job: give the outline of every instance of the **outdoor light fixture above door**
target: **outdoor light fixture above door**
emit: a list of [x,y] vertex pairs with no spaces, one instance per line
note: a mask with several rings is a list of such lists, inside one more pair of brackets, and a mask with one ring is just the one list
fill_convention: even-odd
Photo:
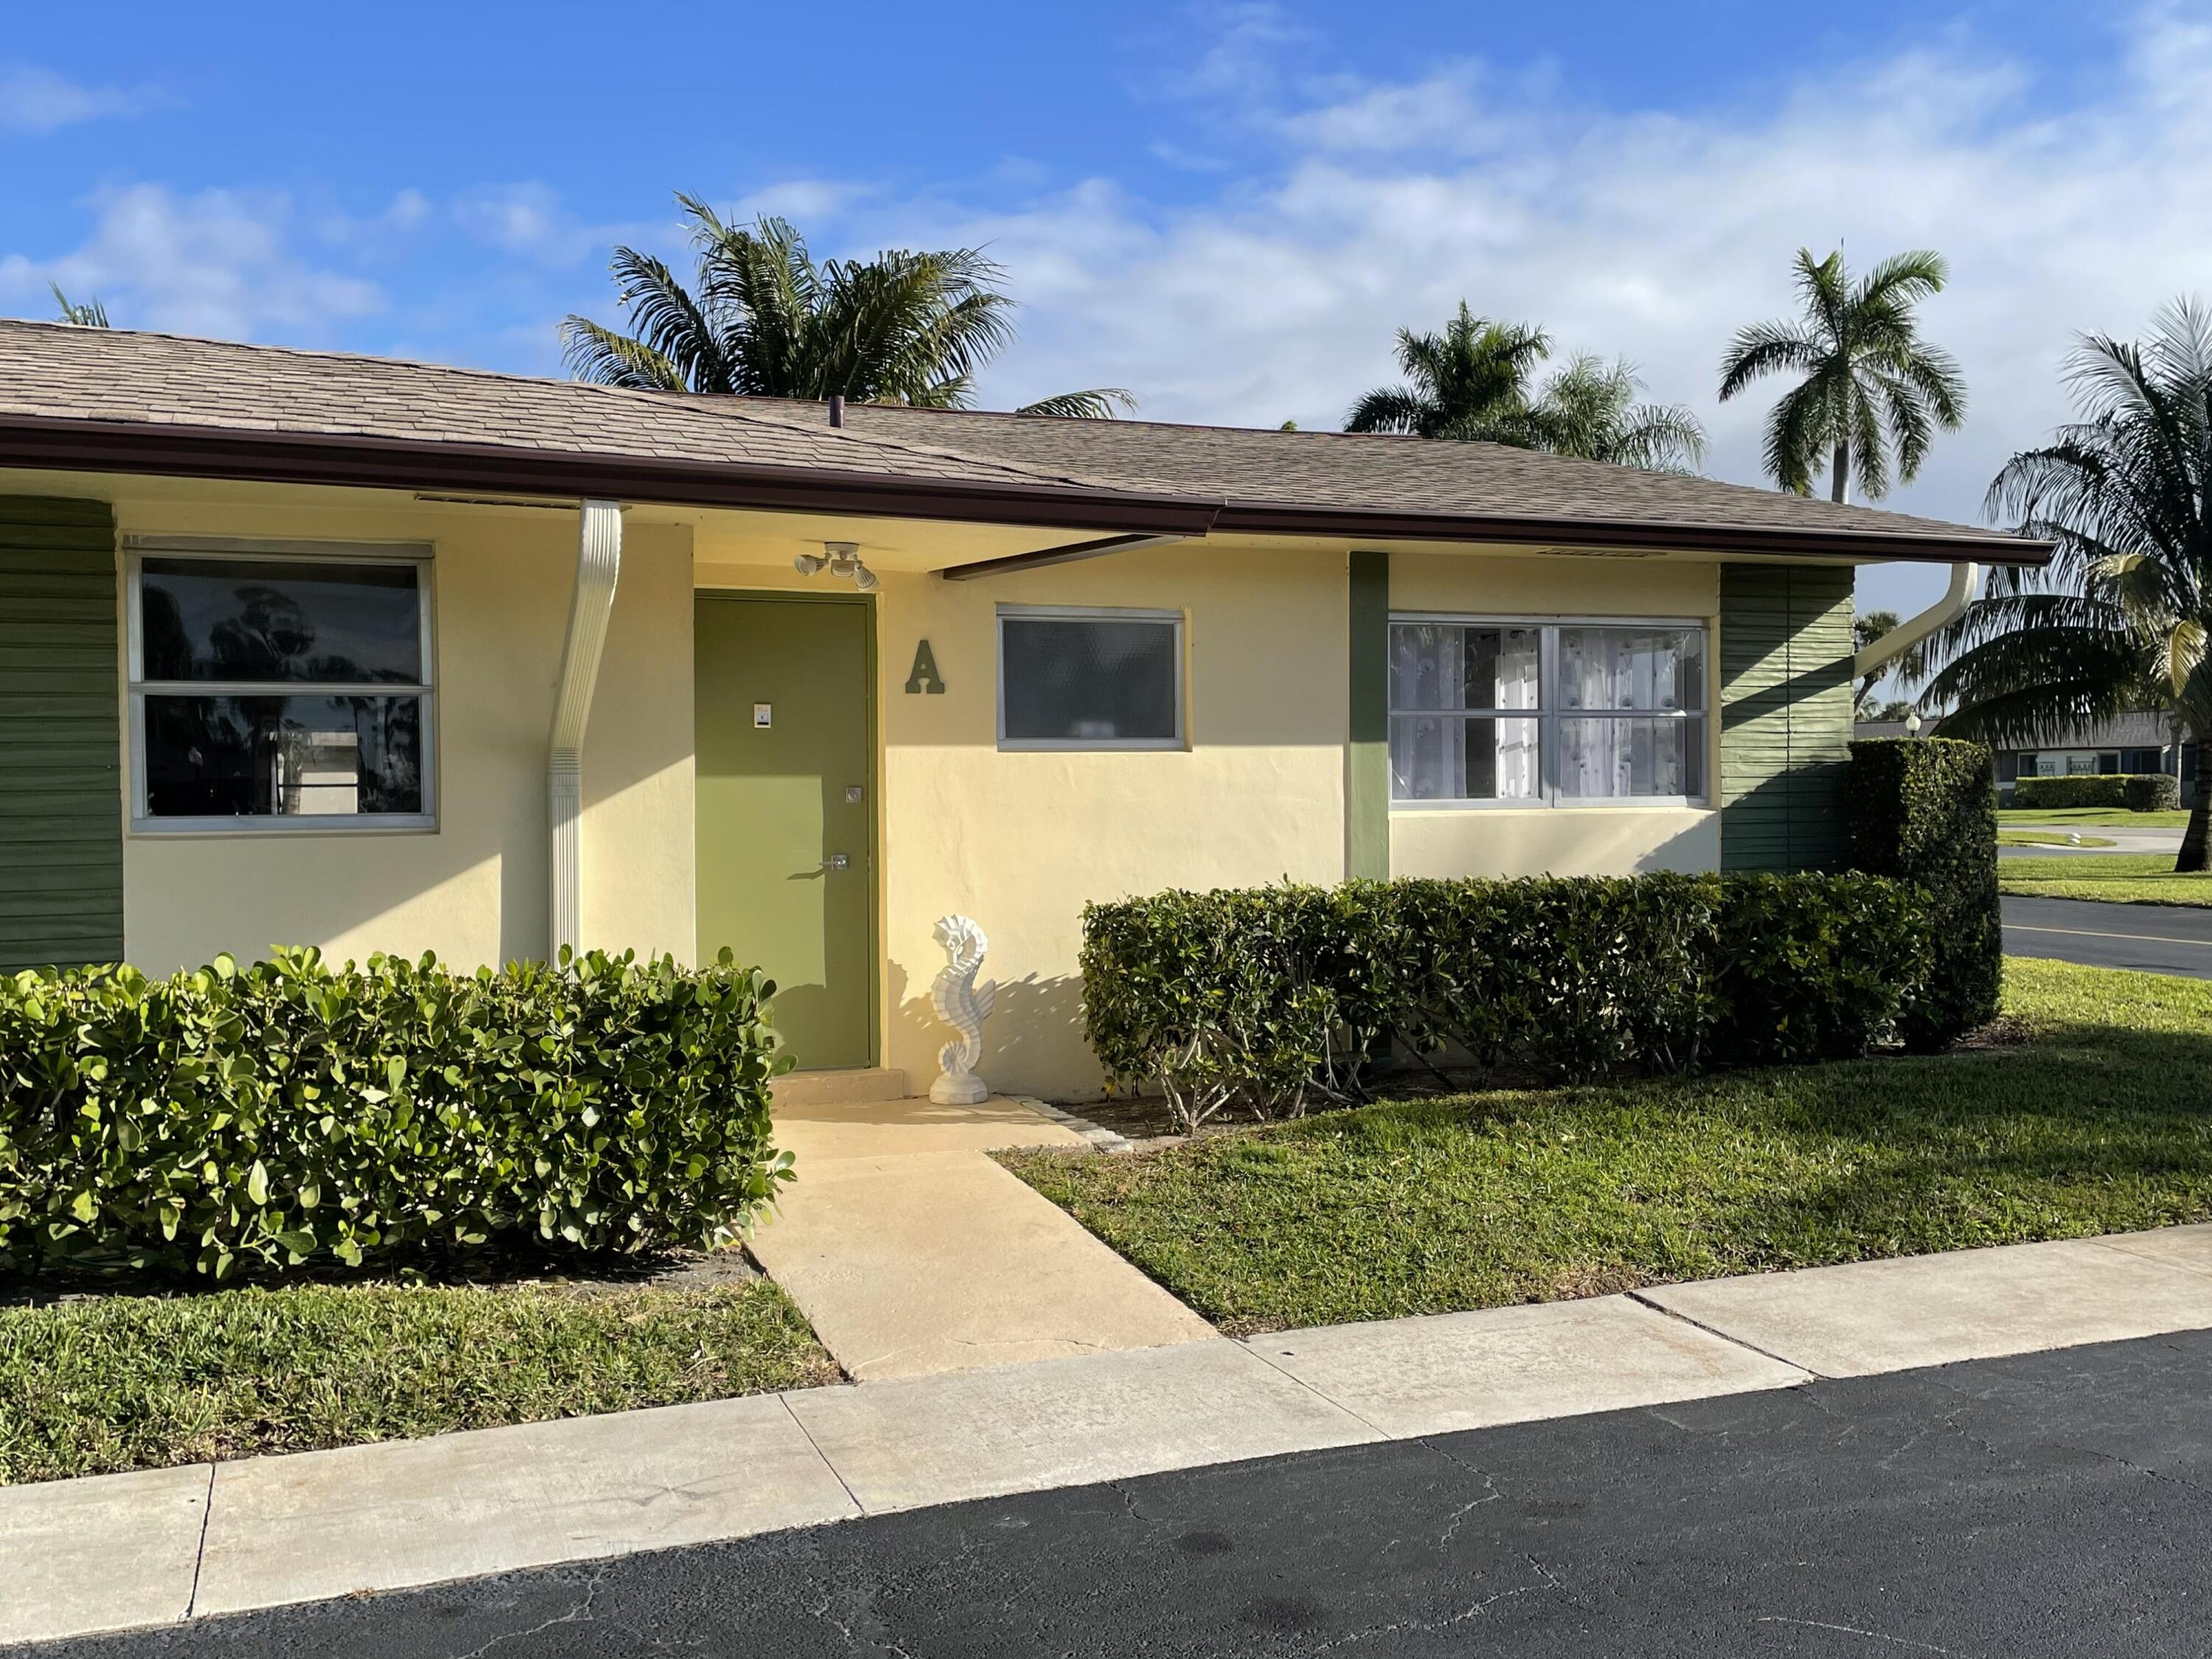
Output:
[[879,585],[879,577],[866,568],[860,557],[858,543],[825,540],[823,555],[800,554],[794,558],[794,567],[802,575],[815,575],[826,568],[835,576],[851,579],[860,592],[875,592]]

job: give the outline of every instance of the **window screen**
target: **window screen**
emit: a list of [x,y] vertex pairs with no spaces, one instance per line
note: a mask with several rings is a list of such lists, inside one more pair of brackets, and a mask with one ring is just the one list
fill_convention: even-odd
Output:
[[1169,748],[1182,744],[1180,617],[1171,614],[1002,611],[1000,617],[1000,740],[1008,747],[1069,748]]

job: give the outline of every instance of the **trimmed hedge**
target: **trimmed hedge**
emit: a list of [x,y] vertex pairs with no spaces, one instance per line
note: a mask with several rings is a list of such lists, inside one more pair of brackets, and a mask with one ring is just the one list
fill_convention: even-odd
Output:
[[[2002,975],[2002,942],[1996,846],[1996,795],[1991,752],[1981,744],[1939,738],[1855,740],[1845,788],[1854,869],[1910,882],[1926,890],[1936,933],[1931,970],[1900,1012],[1899,1029],[1909,1048],[1922,1051],[1939,1048],[1996,1017]],[[2047,781],[2118,781],[2087,778]]]
[[2178,810],[2179,804],[2179,781],[2171,775],[2159,773],[2145,775],[2130,775],[2124,778],[2124,804],[2127,811],[2136,812]]
[[1855,1055],[1887,1033],[1923,986],[1933,947],[1926,902],[1912,887],[1864,875],[1665,875],[1501,881],[1407,879],[1342,885],[1167,893],[1085,908],[1082,956],[1086,1038],[1115,1083],[1159,1087],[1181,1120],[1193,1127],[1232,1104],[1267,1116],[1301,1110],[1310,1097],[1340,1102],[1362,1097],[1369,1058],[1392,1036],[1421,1055],[1456,1053],[1486,1069],[1507,1060],[1576,1080],[1627,1071],[1678,1072],[1710,1059],[1736,1063]]
[[2131,797],[2136,785],[2142,785],[2155,790],[2161,782],[2173,799],[2166,804],[2178,805],[2178,783],[2164,775],[2098,774],[2027,777],[2016,780],[2011,803],[2016,808],[2055,809],[2078,808],[2124,808],[2139,811],[2155,810],[2149,806],[2134,806]]
[[155,1270],[211,1276],[403,1262],[506,1243],[581,1252],[627,1252],[663,1244],[708,1246],[732,1238],[790,1174],[770,1145],[769,1079],[787,1066],[768,1019],[772,983],[729,959],[701,971],[601,954],[465,975],[381,955],[333,970],[313,951],[288,951],[246,969],[221,957],[208,969],[154,981],[125,966],[29,971],[0,981],[0,1269]]

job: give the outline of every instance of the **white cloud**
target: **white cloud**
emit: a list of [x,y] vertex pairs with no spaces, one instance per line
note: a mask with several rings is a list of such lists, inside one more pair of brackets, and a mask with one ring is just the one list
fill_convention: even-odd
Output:
[[308,264],[294,248],[296,215],[286,195],[216,190],[180,196],[159,185],[140,184],[106,191],[94,199],[99,217],[93,236],[76,250],[52,260],[36,261],[16,253],[0,259],[0,303],[31,302],[32,314],[44,315],[46,283],[58,282],[76,301],[100,295],[118,325],[221,337],[311,342],[325,337],[334,324],[381,310],[385,298],[376,285],[353,275]]
[[[2131,21],[2123,77],[2092,103],[2057,106],[2027,69],[1984,43],[1957,39],[1809,80],[1756,116],[1590,112],[1539,82],[1499,88],[1480,65],[1457,65],[1408,85],[1322,85],[1286,97],[1259,55],[1272,24],[1245,11],[1203,77],[1215,93],[1245,92],[1244,128],[1276,135],[1267,164],[1227,177],[1200,205],[1164,210],[1100,179],[1009,212],[915,206],[887,211],[884,240],[988,242],[1024,305],[1023,340],[987,379],[987,399],[1001,405],[1068,385],[1127,384],[1156,417],[1334,426],[1358,392],[1396,377],[1389,349],[1396,325],[1438,326],[1462,295],[1480,313],[1543,322],[1564,347],[1631,356],[1660,400],[1689,402],[1709,424],[1715,476],[1759,483],[1759,423],[1778,386],[1720,406],[1712,397],[1718,357],[1735,327],[1793,309],[1787,262],[1800,244],[1826,252],[1841,239],[1856,266],[1905,247],[1935,246],[1952,261],[1951,289],[1924,309],[1926,331],[1961,359],[1972,392],[1967,429],[1941,440],[1918,483],[1891,497],[1892,507],[1976,522],[1985,483],[2006,457],[2066,416],[2058,367],[2076,329],[2133,333],[2172,295],[2212,284],[2212,29],[2173,8],[2154,7]],[[1925,584],[1884,577],[1869,585],[1877,602],[1909,603]]]
[[[799,179],[783,181],[753,191],[740,198],[724,218],[741,222],[764,216],[786,217],[804,229],[844,217],[877,192],[870,187],[836,179]],[[715,198],[708,198],[711,205],[721,206]]]
[[137,112],[155,100],[146,92],[84,85],[43,66],[19,63],[0,66],[0,130],[41,135],[82,122]]

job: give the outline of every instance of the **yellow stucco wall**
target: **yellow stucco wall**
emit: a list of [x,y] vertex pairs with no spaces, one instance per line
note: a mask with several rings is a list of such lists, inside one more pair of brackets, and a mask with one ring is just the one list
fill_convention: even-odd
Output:
[[[1389,830],[1393,875],[1431,877],[1622,874],[1649,871],[1711,871],[1720,866],[1718,810],[1607,805],[1582,808],[1518,809],[1427,807],[1393,811]],[[1474,558],[1450,554],[1398,553],[1391,560],[1392,610],[1539,617],[1665,617],[1702,620],[1707,626],[1706,778],[1717,775],[1719,567],[1717,563],[1545,555]]]
[[[878,785],[883,1059],[925,1088],[946,1034],[929,1012],[927,990],[943,959],[930,931],[938,915],[961,910],[985,926],[1001,1000],[986,1035],[985,1074],[998,1088],[1068,1099],[1097,1092],[1100,1078],[1081,1037],[1078,962],[1082,903],[1164,889],[1343,878],[1345,747],[1349,718],[1346,551],[1182,545],[962,583],[887,570],[877,598],[882,760]],[[1000,752],[996,746],[995,617],[1000,603],[1179,609],[1186,617],[1188,749],[1176,752]],[[1504,875],[1715,868],[1720,845],[1716,812],[1633,807],[1520,811],[1413,811],[1392,815],[1393,869],[1403,874]],[[1640,561],[1401,554],[1394,557],[1395,608],[1515,614],[1713,617],[1718,605],[1717,566]],[[702,523],[696,538],[702,586],[777,589],[819,586],[765,557],[740,520]],[[948,690],[941,696],[904,693],[917,642],[927,638]]]
[[[879,782],[884,1063],[905,1068],[918,1089],[937,1075],[936,1050],[949,1035],[929,1012],[928,987],[944,960],[931,928],[947,912],[973,915],[992,940],[988,973],[1001,983],[998,1009],[986,1034],[985,1075],[999,1089],[1070,1098],[1097,1091],[1099,1074],[1081,1038],[1077,959],[1082,903],[1172,887],[1340,880],[1343,867],[1343,750],[1348,714],[1344,555],[1170,548],[967,583],[887,573],[877,601],[884,769]],[[996,613],[1000,603],[1153,607],[1182,611],[1186,618],[1188,749],[1146,752],[999,752],[996,744]],[[788,571],[748,564],[744,539],[701,530],[697,554],[702,586],[782,587],[798,581]],[[947,690],[940,696],[902,690],[921,639],[928,638]]]
[[[428,951],[460,967],[545,952],[547,918],[546,753],[575,558],[576,520],[561,512],[444,508],[359,492],[225,492],[126,479],[113,486],[122,534],[430,542],[434,547],[438,828],[426,832],[329,831],[198,835],[127,834],[125,848],[125,948],[134,963],[150,972],[202,963],[218,950],[253,957],[274,944],[313,944],[336,957]],[[683,526],[629,524],[585,758],[584,927],[591,944],[690,955],[693,944],[690,534]]]

